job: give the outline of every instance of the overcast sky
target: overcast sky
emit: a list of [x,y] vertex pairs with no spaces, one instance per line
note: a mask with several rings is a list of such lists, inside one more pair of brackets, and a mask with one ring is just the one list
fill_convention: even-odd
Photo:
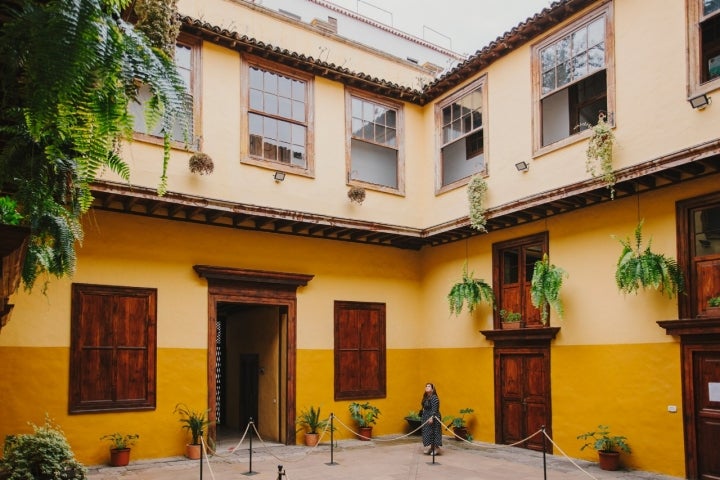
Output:
[[485,46],[519,23],[550,6],[552,0],[326,0],[332,3],[392,26],[397,29],[460,53],[471,54]]

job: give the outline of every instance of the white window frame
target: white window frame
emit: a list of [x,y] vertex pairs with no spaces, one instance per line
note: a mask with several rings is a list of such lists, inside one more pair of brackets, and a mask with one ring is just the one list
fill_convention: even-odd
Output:
[[[241,162],[265,168],[308,177],[314,177],[314,117],[313,76],[273,63],[254,57],[248,57],[242,62],[241,95],[241,152]],[[305,127],[306,131],[305,148],[305,167],[269,159],[251,153],[250,140],[250,114],[260,115],[265,118],[274,119]],[[301,121],[279,115],[273,115],[250,108],[250,68],[259,69],[280,76],[305,83],[305,120]]]
[[[405,171],[404,134],[404,113],[403,104],[387,100],[389,99],[348,87],[345,90],[346,132],[346,177],[348,186],[357,186],[372,190],[380,191],[400,195],[405,195]],[[374,146],[396,151],[396,173],[397,187],[368,181],[358,178],[358,173],[353,170],[352,151],[353,140],[366,143],[372,148]],[[353,115],[352,104],[354,98],[361,101],[371,103],[395,112],[395,145],[381,142],[376,142],[372,139],[361,138],[353,136]]]
[[568,136],[547,145],[543,146],[543,126],[542,103],[543,98],[570,88],[574,85],[601,71],[601,69],[577,79],[545,95],[542,92],[542,72],[540,54],[542,50],[601,17],[605,16],[605,57],[607,122],[614,126],[615,122],[616,95],[615,88],[615,60],[613,6],[612,1],[606,0],[602,5],[587,12],[561,29],[532,46],[533,132],[533,157],[537,157],[579,141],[586,139],[589,135],[589,130],[578,128],[576,133],[571,132]]
[[[187,150],[185,149],[202,150],[202,137],[200,117],[201,116],[200,79],[202,40],[180,32],[176,43],[190,49],[189,93],[192,103],[192,124],[187,143],[183,140],[171,139],[171,148]],[[136,140],[159,145],[163,145],[163,137],[158,134],[141,131],[133,131],[133,138]],[[144,105],[135,108],[133,114],[138,114],[142,115],[144,110]]]
[[[488,110],[487,75],[483,75],[468,85],[449,96],[438,102],[435,107],[436,143],[436,152],[435,193],[438,194],[467,185],[474,174],[488,175],[488,146],[489,142],[488,127]],[[443,149],[480,131],[483,135],[483,164],[480,170],[443,186],[444,171],[443,158]],[[443,109],[474,92],[481,89],[481,104],[482,123],[480,128],[475,129],[446,143],[443,134]]]
[[688,99],[702,94],[706,94],[714,90],[720,89],[720,76],[704,82],[702,80],[702,46],[701,23],[713,17],[720,17],[720,10],[714,12],[709,15],[705,16],[703,12],[703,0],[687,0],[686,6],[687,10],[687,40],[688,44],[687,49],[688,54],[687,65],[688,84],[687,89]]

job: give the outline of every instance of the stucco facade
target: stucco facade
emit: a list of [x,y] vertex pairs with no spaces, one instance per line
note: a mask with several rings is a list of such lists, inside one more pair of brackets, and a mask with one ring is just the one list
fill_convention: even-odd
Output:
[[[78,270],[71,279],[51,280],[46,293],[17,291],[12,319],[0,332],[0,382],[5,390],[0,436],[28,430],[27,421],[41,423],[46,411],[61,425],[80,460],[91,465],[107,461],[107,445],[98,438],[118,430],[141,434],[133,459],[180,455],[187,439],[172,408],[179,402],[199,407],[224,404],[224,420],[236,428],[241,414],[216,397],[216,324],[225,322],[225,379],[239,375],[233,355],[258,354],[258,425],[262,437],[283,442],[296,440],[292,423],[297,412],[311,404],[351,425],[346,400],[336,400],[335,301],[379,303],[385,306],[385,397],[368,399],[383,411],[373,435],[405,432],[405,414],[417,409],[425,381],[436,383],[445,415],[472,406],[470,430],[476,441],[501,442],[498,420],[497,348],[538,347],[538,338],[493,338],[481,332],[500,329],[496,311],[483,304],[471,315],[449,316],[446,295],[467,261],[468,269],[491,283],[498,275],[493,246],[535,235],[545,235],[551,260],[569,273],[560,295],[566,308],[562,320],[552,313],[549,327],[560,328],[542,342],[547,347],[548,405],[553,441],[572,457],[595,459],[595,453],[581,450],[578,435],[604,423],[627,437],[633,451],[622,460],[630,468],[691,477],[697,465],[688,464],[687,398],[683,393],[682,339],[656,322],[683,318],[682,296],[669,299],[652,290],[626,296],[617,291],[614,275],[622,238],[630,237],[640,219],[655,251],[684,259],[676,202],[706,197],[711,208],[717,203],[720,159],[720,108],[712,104],[701,110],[691,108],[687,99],[699,93],[718,95],[720,79],[693,84],[688,12],[697,7],[693,0],[656,2],[563,0],[504,35],[506,45],[496,42],[437,79],[410,63],[384,54],[243,1],[179,1],[185,34],[202,36],[194,58],[195,134],[216,165],[212,175],[198,176],[187,171],[188,151],[174,149],[168,177],[169,200],[152,197],[160,174],[160,146],[140,138],[122,147],[131,169],[131,187],[107,174],[97,186],[98,202],[85,221],[85,240],[78,249]],[[73,283],[157,289],[156,404],[150,410],[68,413]],[[563,141],[543,145],[538,133],[542,104],[533,61],[542,45],[598,13],[605,21],[607,106],[617,141],[613,166],[618,179],[616,198],[584,168],[588,132],[571,132]],[[248,69],[255,65],[307,80],[307,169],[252,159],[248,137]],[[448,97],[481,80],[488,234],[468,228],[467,178],[443,186],[438,109]],[[348,105],[352,96],[397,108],[402,123],[397,126],[399,187],[387,188],[353,180]],[[196,266],[305,275],[289,297],[274,305],[265,294],[256,302],[247,281],[204,274]],[[418,248],[403,248],[370,239],[377,232],[411,239]],[[718,323],[706,317],[708,328],[691,334],[718,348]],[[364,185],[367,199],[360,205],[347,200],[348,185]],[[239,384],[228,382],[223,393],[237,399]],[[351,229],[357,236],[327,230],[329,224]],[[287,173],[282,183],[272,179],[276,169]],[[328,57],[315,60],[319,46],[327,48]],[[313,234],[313,221],[324,228],[325,236]],[[153,200],[169,202],[154,210],[146,205]],[[527,161],[529,172],[519,172],[514,164]],[[182,205],[182,218],[172,212],[172,203]]]

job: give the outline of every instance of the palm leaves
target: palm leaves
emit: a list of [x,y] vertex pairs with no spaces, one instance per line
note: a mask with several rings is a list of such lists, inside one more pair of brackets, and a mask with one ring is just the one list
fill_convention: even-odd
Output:
[[459,315],[466,303],[469,313],[472,313],[477,305],[482,301],[486,301],[492,306],[495,301],[492,287],[483,280],[473,278],[473,272],[468,275],[467,268],[467,261],[463,267],[463,273],[461,281],[453,285],[447,297],[449,304],[451,314]]
[[642,245],[642,226],[644,221],[640,220],[634,232],[634,244],[632,244],[630,238],[619,240],[623,247],[621,254],[618,260],[615,276],[616,284],[622,293],[637,293],[640,288],[653,288],[672,298],[675,294],[684,292],[684,278],[675,260],[662,254],[652,253],[651,248],[651,238],[643,250]]
[[549,256],[545,253],[540,261],[537,261],[534,265],[533,275],[531,281],[531,299],[533,306],[541,310],[541,322],[546,325],[547,323],[551,306],[557,313],[561,319],[564,314],[564,310],[563,305],[559,297],[559,293],[563,282],[563,278],[567,277],[567,273],[561,268],[549,263]]
[[147,116],[157,119],[165,135],[163,162],[158,193],[162,195],[166,189],[166,171],[170,153],[170,137],[176,118],[186,118],[187,107],[185,86],[177,73],[171,58],[121,18],[121,11],[129,5],[129,0],[22,0],[9,7],[0,29],[0,57],[4,60],[0,73],[0,188],[11,193],[33,234],[23,269],[23,278],[26,288],[31,288],[40,273],[52,274],[58,277],[73,273],[75,265],[75,243],[82,240],[81,216],[91,207],[93,199],[90,186],[103,169],[113,171],[129,182],[129,168],[119,155],[120,142],[132,136],[133,121],[128,109],[129,103],[137,100],[138,82],[148,85],[152,95]]

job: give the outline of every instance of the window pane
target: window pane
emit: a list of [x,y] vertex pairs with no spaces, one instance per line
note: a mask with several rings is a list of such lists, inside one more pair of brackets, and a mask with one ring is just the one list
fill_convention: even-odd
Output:
[[300,145],[305,146],[306,142],[306,128],[300,125],[292,124],[292,143],[295,145]]
[[305,102],[305,82],[300,81],[296,80],[293,80],[292,85],[292,98],[300,102]]
[[484,167],[484,155],[480,154],[470,159],[467,158],[467,148],[466,141],[468,137],[457,140],[458,141],[448,145],[441,150],[442,162],[442,184],[447,185],[470,176],[475,173],[482,171]]
[[278,115],[288,118],[292,118],[292,106],[290,98],[280,97],[278,99]]
[[603,43],[591,48],[588,52],[588,72],[590,73],[601,68],[605,67],[605,58],[604,43]]
[[270,93],[264,93],[263,98],[264,106],[263,111],[267,113],[276,115],[278,112],[278,97]]
[[306,122],[305,108],[305,104],[301,102],[297,101],[293,101],[292,114],[292,119],[301,122]]
[[396,130],[393,128],[387,128],[386,131],[386,141],[387,145],[394,147],[398,146],[397,145],[397,141]]
[[541,50],[540,55],[541,69],[544,73],[549,70],[554,69],[556,62],[556,50],[554,45]]
[[587,48],[587,31],[584,27],[572,34],[572,55],[575,56],[581,53],[584,53]]
[[356,98],[352,98],[351,101],[352,118],[362,118],[362,102],[361,100]]
[[452,113],[452,109],[451,106],[449,106],[442,109],[442,121],[443,125],[446,125],[450,123],[452,119],[451,117]]
[[278,139],[282,142],[290,143],[292,138],[291,135],[291,124],[282,121],[278,123]]
[[267,92],[273,93],[277,94],[277,75],[268,71],[264,72],[263,85],[263,89]]
[[263,131],[265,138],[269,137],[275,139],[277,138],[277,122],[275,119],[264,117],[263,120]]
[[474,130],[480,128],[482,125],[482,113],[479,111],[477,111],[472,113],[472,129]]
[[352,121],[352,135],[356,137],[363,138],[364,138],[363,134],[363,130],[364,122],[363,123],[361,119],[353,118]]
[[557,44],[557,58],[556,62],[561,63],[565,62],[570,59],[570,35],[560,40]]
[[371,103],[367,102],[363,102],[363,115],[362,117],[364,121],[371,122],[374,120],[375,116],[375,111],[374,107]]
[[715,11],[720,10],[720,0],[704,0],[703,9],[703,15],[707,15]]
[[386,142],[386,136],[385,132],[386,128],[382,125],[377,125],[376,123],[375,128],[375,136],[374,138],[375,142],[383,144]]
[[571,77],[570,66],[569,62],[559,64],[556,70],[557,76],[557,88],[567,84],[571,81]]
[[255,68],[250,68],[249,83],[250,87],[255,89],[262,90],[263,88],[263,72]]
[[397,120],[396,119],[396,111],[391,109],[388,109],[386,113],[386,124],[388,127],[395,128]]
[[603,17],[591,23],[588,27],[588,31],[587,42],[588,47],[592,47],[600,43],[604,42],[605,38],[605,18]]
[[249,93],[249,107],[254,110],[263,111],[263,95],[261,91],[255,89],[251,89]]
[[291,80],[285,77],[279,77],[278,82],[278,95],[283,97],[290,98],[292,95]]
[[542,78],[542,93],[544,94],[549,92],[555,89],[555,69],[543,73]]
[[353,178],[366,182],[393,188],[398,188],[397,173],[397,151],[393,149],[353,139],[351,142],[352,156],[351,163],[351,169],[353,172]]
[[585,54],[577,56],[573,58],[573,80],[575,80],[584,77],[587,73],[588,69],[587,68],[587,60]]
[[503,285],[518,283],[519,281],[519,252],[515,249],[510,250],[505,250],[503,253]]

